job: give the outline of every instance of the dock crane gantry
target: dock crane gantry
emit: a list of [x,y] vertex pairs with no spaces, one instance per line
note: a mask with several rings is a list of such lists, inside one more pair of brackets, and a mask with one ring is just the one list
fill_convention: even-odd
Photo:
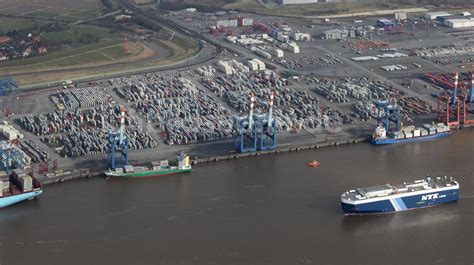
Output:
[[255,124],[254,119],[254,109],[255,97],[253,93],[250,94],[250,104],[248,116],[233,116],[233,126],[236,133],[235,141],[235,145],[236,149],[242,153],[256,151],[257,147],[256,122]]
[[[390,100],[376,101],[374,102],[377,108],[377,123],[385,128],[386,133],[397,131],[400,131],[401,127],[400,108],[395,99]],[[383,111],[383,116],[382,113],[382,109]],[[395,126],[395,128],[392,127]]]
[[8,176],[11,172],[11,168],[17,166],[21,164],[21,155],[15,147],[16,146],[18,145],[18,141],[19,140],[15,139],[9,143],[4,145],[5,146],[0,146],[0,170],[2,171],[4,170],[7,174]]
[[[108,146],[107,144],[108,152],[108,158],[109,166],[113,169],[118,168],[116,167],[121,167],[128,164],[128,139],[125,134],[125,115],[126,109],[121,105],[119,109],[120,113],[119,119],[120,123],[120,127],[119,130],[109,132],[108,137]],[[121,156],[120,158],[116,156],[117,151]]]
[[458,91],[459,74],[456,72],[454,76],[454,87],[449,91],[437,96],[438,102],[438,121],[445,123],[448,127],[457,127],[460,125],[461,117],[461,104],[462,100],[460,98]]
[[470,125],[474,124],[474,118],[470,118],[470,113],[471,115],[474,110],[473,111],[472,107],[474,104],[474,70],[471,74],[471,83],[470,88],[468,88],[466,92],[462,98],[463,110],[463,114],[462,121],[463,125]]
[[271,91],[268,104],[269,104],[269,108],[267,114],[260,115],[256,120],[257,124],[257,128],[258,148],[261,150],[271,150],[276,148],[276,122],[273,118],[273,106],[275,95],[275,91]]

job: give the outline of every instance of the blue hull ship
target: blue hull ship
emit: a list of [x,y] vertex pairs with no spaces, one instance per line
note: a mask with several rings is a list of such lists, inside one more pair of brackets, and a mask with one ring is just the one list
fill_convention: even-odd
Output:
[[411,142],[424,141],[446,137],[450,134],[450,128],[442,123],[436,124],[424,124],[423,127],[416,128],[415,126],[407,126],[402,129],[403,130],[387,133],[387,129],[382,126],[377,126],[373,135],[372,134],[371,142],[376,145],[382,145]]
[[452,178],[435,178],[427,177],[427,178],[408,183],[393,185],[388,184],[384,185],[363,188],[359,188],[345,192],[341,196],[341,207],[345,214],[359,214],[382,213],[395,212],[426,207],[433,206],[456,201],[459,199],[459,183]]
[[400,139],[388,138],[380,139],[372,138],[371,142],[376,145],[383,145],[399,143],[414,142],[421,141],[425,141],[433,139],[442,138],[447,136],[451,133],[447,132],[443,132],[432,135],[422,136],[414,138],[408,138]]
[[42,194],[42,190],[34,190],[34,191],[22,193],[16,195],[12,195],[4,197],[0,197],[0,208],[6,207],[20,202],[33,199],[41,194]]
[[34,199],[42,193],[41,183],[35,178],[27,174],[21,169],[14,169],[12,173],[7,175],[4,171],[0,171],[0,208],[6,207],[23,201]]

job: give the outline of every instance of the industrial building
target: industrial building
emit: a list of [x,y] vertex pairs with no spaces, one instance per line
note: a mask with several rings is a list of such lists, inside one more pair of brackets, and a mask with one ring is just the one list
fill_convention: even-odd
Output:
[[219,60],[217,63],[218,67],[218,69],[222,71],[224,74],[229,75],[233,74],[234,72],[234,70],[232,66],[226,61]]
[[311,38],[310,34],[306,33],[296,32],[292,36],[295,41],[310,41],[311,39]]
[[262,71],[266,70],[266,67],[264,62],[257,58],[255,58],[253,59],[248,61],[247,65],[250,69],[252,71]]
[[396,12],[394,15],[394,19],[397,20],[406,20],[407,18],[407,13],[405,12]]
[[341,2],[341,0],[279,0],[278,3],[283,5],[298,4],[302,4],[319,3],[338,2]]
[[451,28],[461,28],[470,27],[474,27],[474,20],[472,17],[471,19],[465,18],[456,18],[452,19],[446,19],[443,24]]
[[439,11],[437,12],[428,12],[423,15],[424,18],[434,20],[438,18],[439,17],[443,17],[450,16],[452,15],[446,12]]
[[304,4],[313,3],[317,3],[320,1],[316,0],[279,0],[279,3],[283,5],[296,4]]
[[344,39],[350,37],[356,37],[356,33],[355,29],[331,29],[333,30],[324,31],[321,36],[323,40],[324,39],[336,39],[334,40]]
[[291,52],[297,54],[300,52],[299,47],[296,43],[289,43],[287,49]]
[[8,140],[21,139],[24,137],[22,133],[21,133],[6,121],[3,121],[3,124],[0,124],[0,134],[1,134]]

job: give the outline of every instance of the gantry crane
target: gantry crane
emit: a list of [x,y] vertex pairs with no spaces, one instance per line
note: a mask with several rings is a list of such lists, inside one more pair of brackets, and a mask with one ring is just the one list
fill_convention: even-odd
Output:
[[462,98],[463,108],[463,112],[462,123],[465,125],[470,125],[474,124],[474,117],[469,116],[474,112],[473,106],[474,104],[474,72],[471,72],[471,84],[469,88],[467,90]]
[[[120,122],[120,126],[119,130],[109,132],[108,137],[108,146],[107,144],[108,152],[108,158],[109,166],[113,169],[118,168],[116,167],[121,167],[128,164],[128,139],[125,134],[125,115],[126,109],[122,106],[119,107],[120,115],[118,118]],[[116,156],[117,151],[121,156],[120,158]]]
[[256,151],[257,147],[256,122],[255,124],[254,119],[254,107],[255,97],[253,93],[251,93],[250,98],[250,105],[249,112],[247,116],[233,116],[233,128],[236,133],[235,138],[235,145],[236,149],[242,153],[247,152],[251,152]]
[[[401,127],[400,108],[395,99],[390,100],[378,101],[374,102],[377,108],[377,123],[385,128],[385,131],[388,133],[398,131],[400,131]],[[383,111],[383,116],[382,113],[382,109]]]
[[438,96],[438,121],[442,122],[451,127],[457,127],[460,125],[461,113],[461,105],[462,101],[458,92],[459,73],[455,73],[454,78],[454,86],[450,91],[449,89],[443,93]]
[[258,146],[259,150],[271,150],[276,148],[276,123],[273,117],[273,107],[275,92],[271,91],[268,104],[269,106],[268,112],[266,114],[260,115],[256,119],[257,124],[256,125],[257,130]]
[[0,146],[0,171],[5,171],[8,176],[11,172],[12,167],[17,167],[21,165],[22,164],[21,153],[14,147],[18,146],[18,141],[19,140],[15,139],[9,143],[4,145],[5,146]]

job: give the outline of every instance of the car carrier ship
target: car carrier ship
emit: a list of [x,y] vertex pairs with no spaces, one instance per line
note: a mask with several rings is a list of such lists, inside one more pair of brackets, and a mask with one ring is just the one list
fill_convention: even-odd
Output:
[[14,169],[12,173],[8,175],[5,171],[0,171],[0,208],[6,207],[23,201],[33,199],[38,196],[42,193],[41,185],[39,181],[33,177],[27,174],[21,169]]
[[394,212],[407,210],[437,205],[455,201],[459,199],[459,183],[451,177],[441,177],[433,178],[429,176],[423,179],[397,185],[391,185],[389,184],[371,187],[359,188],[345,192],[341,196],[341,205],[345,214],[358,214],[381,213]]
[[120,168],[111,169],[104,174],[109,177],[137,178],[144,177],[151,177],[163,175],[168,175],[187,172],[191,172],[192,166],[190,165],[189,156],[182,153],[178,157],[178,165],[176,166],[169,165],[168,160],[163,160],[159,162],[152,162],[150,166],[140,166],[126,165]]
[[422,128],[417,128],[414,126],[407,126],[403,128],[399,131],[387,133],[386,129],[381,125],[377,126],[371,140],[372,143],[378,145],[390,144],[421,141],[439,138],[445,137],[450,134],[450,127],[445,125],[442,122],[437,124],[424,124]]

